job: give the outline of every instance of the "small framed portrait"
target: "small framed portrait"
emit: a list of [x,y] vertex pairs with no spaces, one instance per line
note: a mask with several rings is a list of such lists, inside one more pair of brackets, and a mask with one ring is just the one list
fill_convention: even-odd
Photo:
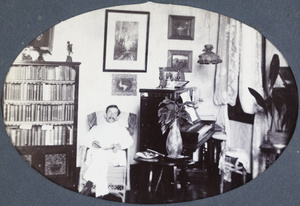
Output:
[[179,71],[189,73],[193,72],[192,71],[192,51],[182,50],[169,50],[168,53],[168,71]]
[[191,16],[183,16],[169,15],[168,30],[168,39],[172,39],[189,40],[194,40],[194,31],[195,17]]
[[105,17],[104,51],[103,60],[103,72],[147,72],[147,54],[148,46],[149,24],[149,19],[150,13],[148,12],[116,10],[106,10]]
[[137,94],[137,75],[129,74],[113,74],[112,77],[112,96],[136,96]]

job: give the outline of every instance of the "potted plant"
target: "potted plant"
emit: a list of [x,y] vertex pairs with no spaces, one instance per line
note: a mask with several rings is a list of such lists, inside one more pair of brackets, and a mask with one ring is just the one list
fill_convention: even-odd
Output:
[[181,155],[183,144],[182,145],[181,129],[183,125],[189,124],[193,124],[190,114],[186,111],[185,106],[194,107],[195,105],[193,102],[189,101],[182,103],[168,99],[164,99],[159,105],[158,113],[159,121],[158,123],[161,124],[161,128],[162,134],[165,134],[168,130],[168,134],[166,142],[166,148],[168,155],[168,157],[173,158],[178,158],[182,157]]
[[272,59],[270,67],[270,72],[267,81],[267,87],[265,91],[265,98],[260,95],[257,91],[252,88],[248,88],[250,92],[254,97],[258,105],[262,107],[264,112],[267,117],[269,130],[267,136],[267,141],[272,144],[282,144],[286,145],[288,142],[293,128],[293,122],[290,121],[293,120],[293,115],[295,115],[295,108],[297,108],[295,104],[295,100],[293,98],[293,94],[292,90],[294,85],[290,86],[284,83],[285,88],[275,88],[274,86],[279,73],[280,66],[279,65],[279,58],[277,54],[275,54]]

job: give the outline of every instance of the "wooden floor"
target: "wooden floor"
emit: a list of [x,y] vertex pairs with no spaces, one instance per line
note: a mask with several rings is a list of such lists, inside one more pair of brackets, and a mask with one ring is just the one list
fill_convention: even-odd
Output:
[[[220,194],[220,178],[219,171],[216,165],[212,165],[208,166],[204,165],[199,165],[196,167],[187,169],[187,176],[186,180],[187,184],[182,185],[178,180],[176,193],[175,198],[173,192],[174,184],[170,178],[172,174],[168,175],[168,174],[162,177],[162,184],[159,185],[155,194],[147,192],[147,188],[143,185],[147,185],[147,174],[140,171],[139,168],[132,168],[131,175],[131,189],[126,196],[126,202],[129,203],[152,204],[157,204],[175,202],[183,202],[202,199]],[[242,185],[242,177],[237,174],[232,174],[232,182],[225,182],[224,187],[224,192],[231,190]],[[141,178],[137,176],[143,176],[145,181],[141,181]],[[157,177],[156,178],[154,174],[154,183]],[[247,179],[249,180],[249,176]]]

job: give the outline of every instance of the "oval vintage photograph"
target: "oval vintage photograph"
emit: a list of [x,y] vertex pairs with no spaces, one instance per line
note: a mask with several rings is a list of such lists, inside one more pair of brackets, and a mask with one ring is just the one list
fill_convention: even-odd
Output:
[[29,165],[54,183],[82,195],[114,202],[145,204],[177,203],[202,199],[222,194],[246,184],[257,177],[270,167],[284,151],[293,135],[298,114],[298,91],[292,70],[278,49],[267,39],[255,29],[227,16],[194,7],[147,2],[146,3],[111,7],[92,11],[61,22],[43,33],[23,49],[11,66],[5,80],[2,95],[2,111],[7,133],[19,153]]

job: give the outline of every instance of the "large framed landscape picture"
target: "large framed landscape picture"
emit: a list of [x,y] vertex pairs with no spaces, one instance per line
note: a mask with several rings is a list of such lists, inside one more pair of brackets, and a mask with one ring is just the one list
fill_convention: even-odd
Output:
[[130,72],[147,72],[147,57],[149,25],[149,18],[150,14],[149,12],[129,11],[106,10],[105,21],[104,51],[103,67],[103,71]]

